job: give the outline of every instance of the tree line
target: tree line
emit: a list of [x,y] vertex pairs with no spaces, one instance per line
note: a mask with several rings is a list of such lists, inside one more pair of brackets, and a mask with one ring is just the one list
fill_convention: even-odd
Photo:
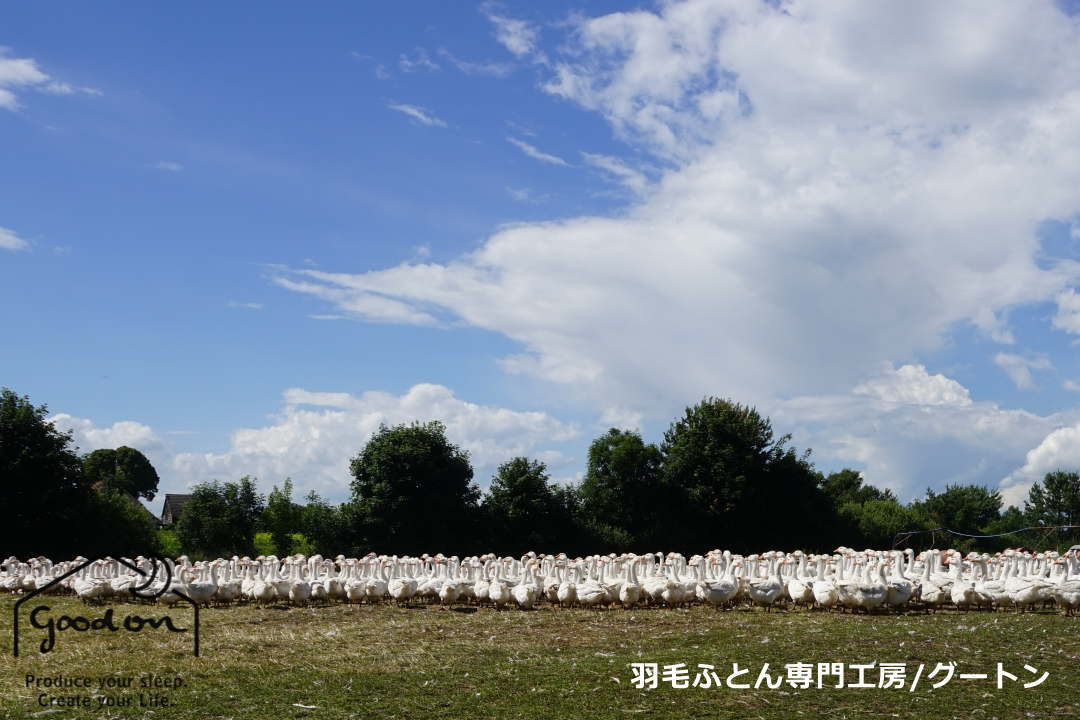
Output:
[[[995,535],[1028,525],[1080,525],[1080,474],[1060,470],[1034,484],[1023,507],[1003,509],[1000,494],[980,485],[952,485],[903,505],[892,492],[866,483],[858,471],[846,469],[826,475],[814,468],[809,452],[792,447],[790,435],[775,435],[770,420],[751,407],[708,396],[671,423],[659,444],[646,443],[638,432],[612,428],[591,442],[583,481],[570,486],[553,482],[544,462],[517,456],[499,466],[485,493],[476,484],[468,453],[448,439],[440,421],[382,426],[350,461],[350,499],[334,505],[313,492],[296,502],[291,479],[261,496],[253,478],[197,484],[175,528],[157,532],[151,519],[132,504],[131,497],[154,498],[158,477],[139,452],[126,447],[80,456],[70,447],[72,439],[45,421],[45,410],[5,389],[0,410],[0,465],[5,506],[16,508],[15,531],[1,547],[62,557],[100,547],[112,553],[159,552],[206,557],[240,554],[336,554],[452,552],[518,554],[531,550],[577,554],[601,552],[730,549],[743,552],[795,548],[826,552],[841,544],[853,547],[891,547],[897,533],[946,527],[968,535]],[[1079,532],[974,539],[928,534],[911,536],[905,546],[994,550],[1016,545],[1064,546],[1080,542]],[[58,519],[70,523],[76,534],[57,532]],[[43,512],[52,519],[42,526],[33,521]]]

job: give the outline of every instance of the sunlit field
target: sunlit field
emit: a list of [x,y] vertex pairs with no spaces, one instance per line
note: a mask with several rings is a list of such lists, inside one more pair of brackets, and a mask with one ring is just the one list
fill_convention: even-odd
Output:
[[[47,632],[21,621],[20,658],[12,657],[11,618],[16,596],[0,599],[4,630],[0,711],[7,718],[427,718],[624,718],[628,716],[750,718],[1080,718],[1080,619],[1046,613],[952,612],[866,615],[800,610],[714,609],[564,610],[547,606],[531,611],[417,606],[236,607],[202,610],[202,656],[193,656],[190,635],[147,629],[141,632],[59,632],[49,655],[38,652]],[[906,663],[907,678],[902,688],[835,688],[835,676],[802,690],[785,683],[774,689],[752,687],[765,662],[772,677],[783,676],[786,663]],[[751,673],[732,682],[750,682],[751,689],[709,688],[674,689],[661,679],[656,689],[634,689],[631,663],[687,664],[692,683],[700,664],[714,665],[721,681],[731,674],[733,662]],[[158,617],[169,613],[178,628],[192,626],[192,610],[145,605],[87,606],[70,597],[39,597],[26,605],[49,604],[52,619],[65,614],[99,617],[111,606],[118,625],[129,614]],[[51,677],[91,677],[89,691],[27,687],[26,676]],[[64,696],[81,693],[91,697],[89,709],[42,705],[42,695]],[[939,663],[957,662],[952,680],[934,690],[926,675]],[[1019,679],[996,687],[997,662]],[[1023,665],[1050,674],[1042,684],[1025,690],[1023,684],[1037,679]],[[131,677],[133,687],[100,689],[103,676],[122,686]],[[908,691],[919,664],[927,664],[917,689]],[[875,686],[880,679],[876,665],[864,678]],[[960,679],[963,674],[988,674],[988,679]],[[131,706],[101,707],[101,703],[130,702]]]

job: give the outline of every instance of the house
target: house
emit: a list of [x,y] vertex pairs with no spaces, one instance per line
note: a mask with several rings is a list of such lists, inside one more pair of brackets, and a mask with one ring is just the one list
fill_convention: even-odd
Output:
[[190,494],[166,494],[160,521],[163,526],[172,526],[181,516],[185,505],[194,497]]

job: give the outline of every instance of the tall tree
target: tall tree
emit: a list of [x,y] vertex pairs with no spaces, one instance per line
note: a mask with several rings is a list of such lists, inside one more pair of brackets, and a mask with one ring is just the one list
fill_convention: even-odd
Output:
[[306,496],[306,504],[301,507],[300,518],[302,531],[317,551],[324,556],[334,556],[338,554],[358,554],[353,536],[350,531],[350,518],[346,516],[348,506],[331,506],[313,490]]
[[1000,517],[1002,501],[999,493],[982,486],[950,484],[939,494],[928,488],[925,499],[911,504],[912,509],[923,514],[933,527],[943,527],[963,533],[972,534],[980,534],[982,530]]
[[132,496],[153,500],[158,488],[159,477],[151,462],[138,450],[125,445],[114,449],[99,449],[88,454],[83,461],[83,471],[85,480],[98,490],[110,490],[126,492]]
[[896,497],[890,489],[881,489],[871,485],[865,484],[862,474],[855,470],[846,468],[824,477],[821,483],[822,490],[834,503],[838,507],[847,503],[863,503],[874,500],[884,500],[897,501]]
[[177,523],[175,532],[185,552],[204,557],[225,556],[236,554],[248,554],[252,553],[256,522],[263,508],[263,499],[255,490],[254,482],[250,476],[246,476],[237,483],[214,481],[196,485],[180,519]]
[[107,555],[115,557],[157,554],[161,548],[157,531],[156,518],[128,493],[109,489],[104,489],[94,494],[91,515],[98,531],[79,549],[79,554],[88,556]]
[[604,550],[651,550],[664,539],[667,529],[663,524],[679,506],[671,507],[672,495],[660,484],[661,454],[656,445],[645,443],[637,432],[612,428],[592,442],[589,449],[587,470],[578,491],[582,517]]
[[662,476],[668,491],[682,494],[683,507],[671,533],[687,547],[731,547],[748,550],[753,547],[804,544],[814,537],[814,529],[806,523],[806,518],[813,518],[826,500],[818,488],[816,475],[806,453],[800,454],[788,444],[791,435],[774,437],[771,421],[752,408],[727,400],[707,397],[672,424],[665,434],[661,449],[663,457]]
[[63,433],[47,420],[47,405],[34,406],[27,396],[20,396],[7,387],[0,390],[0,506],[4,507],[7,515],[0,525],[0,546],[5,554],[10,553],[23,557],[40,554],[56,558],[75,556],[89,537],[92,496],[82,479],[82,465],[70,433]]
[[[1045,475],[1043,480],[1035,482],[1030,489],[1028,499],[1025,503],[1024,514],[1033,525],[1080,525],[1080,474],[1058,470]],[[1063,532],[1059,537],[1064,543],[1071,544],[1080,542],[1080,527]]]
[[519,554],[530,550],[543,551],[556,547],[566,551],[575,541],[573,506],[568,507],[568,498],[551,483],[544,463],[523,457],[516,457],[499,466],[483,502],[484,520],[488,536],[493,544],[492,550],[500,554]]
[[451,539],[466,552],[476,549],[476,525],[479,490],[472,481],[473,473],[468,454],[446,438],[445,426],[437,421],[389,427],[383,425],[350,464],[353,506],[360,525],[359,532],[367,548],[387,552],[415,554],[444,548]]
[[301,507],[292,503],[292,493],[293,487],[291,479],[287,478],[280,490],[275,485],[267,497],[266,505],[262,515],[262,525],[265,531],[270,531],[276,554],[280,556],[285,556],[292,553],[293,540],[292,536],[296,533],[301,532]]
[[[844,536],[837,541],[854,547],[891,548],[897,534],[902,532],[923,529],[925,525],[923,517],[913,510],[892,499],[870,499],[862,502],[848,501],[839,506],[838,513],[839,519],[844,525]],[[921,536],[917,536],[913,543],[919,544]],[[910,538],[904,546],[913,544]]]

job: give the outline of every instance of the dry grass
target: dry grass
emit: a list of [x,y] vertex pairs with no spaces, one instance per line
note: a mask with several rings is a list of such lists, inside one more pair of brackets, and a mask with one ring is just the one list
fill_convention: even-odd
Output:
[[[14,597],[0,600],[4,621],[0,714],[12,718],[232,718],[612,718],[628,716],[738,718],[1009,718],[1080,717],[1080,619],[1050,614],[975,613],[868,617],[800,611],[786,612],[687,610],[562,610],[453,612],[434,607],[227,608],[202,611],[203,656],[193,658],[188,638],[161,632],[60,634],[54,652],[40,656],[36,646],[45,633],[23,625],[21,658],[11,656],[10,620]],[[875,662],[907,662],[911,675],[919,663],[959,662],[956,672],[994,673],[998,661],[1025,680],[1024,663],[1051,674],[1044,684],[1026,691],[1018,682],[998,691],[993,681],[958,680],[932,691],[924,680],[917,691],[872,689],[797,689],[784,685],[775,690],[685,689],[634,690],[630,685],[630,662],[713,664],[726,677],[734,661],[753,670],[751,682],[766,661],[773,672],[792,662]],[[167,692],[172,708],[128,708],[51,711],[36,704],[39,691],[24,687],[25,674],[131,677],[149,673],[183,679],[184,687]],[[68,598],[50,598],[51,615],[102,613]],[[165,609],[122,605],[115,612],[161,615]],[[181,627],[191,624],[190,609],[169,611]]]

